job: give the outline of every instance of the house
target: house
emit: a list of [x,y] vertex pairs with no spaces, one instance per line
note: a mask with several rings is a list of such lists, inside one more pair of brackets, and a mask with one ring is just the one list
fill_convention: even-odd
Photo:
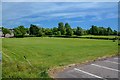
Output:
[[14,37],[14,33],[13,32],[14,30],[13,29],[9,29],[11,33],[12,34],[6,34],[5,37]]
[[[14,37],[13,31],[15,31],[13,29],[9,29],[11,32],[11,34],[6,34],[5,37]],[[0,37],[3,37],[2,29],[0,29]]]

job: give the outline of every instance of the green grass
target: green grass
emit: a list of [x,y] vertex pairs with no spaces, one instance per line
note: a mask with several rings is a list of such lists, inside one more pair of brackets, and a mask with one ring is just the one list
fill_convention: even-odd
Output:
[[0,80],[1,80],[2,76],[2,65],[0,61]]
[[[2,39],[0,37],[0,58],[2,58],[1,56],[2,52],[1,54],[2,50]],[[0,80],[2,77],[2,65],[0,61]]]
[[100,37],[111,38],[115,38],[115,36],[110,35],[112,36],[107,36],[95,35],[83,35],[84,38],[84,36],[87,37]]
[[115,38],[119,36],[105,36],[93,35],[85,35],[80,37],[87,37],[100,38]]
[[[117,42],[118,41],[114,42],[111,40],[96,40],[88,39],[84,39],[60,38],[38,38],[33,37],[31,38],[5,38],[2,40],[3,44],[2,46],[3,54],[3,72],[2,77],[6,78],[11,77],[33,78],[48,77],[47,72],[47,70],[53,68],[63,66],[70,64],[84,62],[84,61],[97,59],[98,57],[114,55],[117,54]],[[24,57],[25,55],[26,59]]]

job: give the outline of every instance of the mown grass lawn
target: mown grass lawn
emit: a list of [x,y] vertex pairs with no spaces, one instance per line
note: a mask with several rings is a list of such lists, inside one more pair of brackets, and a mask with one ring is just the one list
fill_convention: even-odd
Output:
[[105,36],[95,35],[84,35],[80,37],[96,37],[107,38],[114,38],[119,36],[111,36],[113,35],[109,36]]
[[[2,39],[0,38],[0,59],[2,59],[2,53],[1,52],[2,52]],[[0,62],[0,79],[2,78],[2,65],[1,62]],[[0,61],[1,61],[1,60]]]
[[2,44],[3,56],[3,71],[2,75],[4,78],[13,77],[32,78],[48,77],[47,73],[46,75],[48,69],[55,68],[55,67],[64,66],[70,64],[83,62],[89,60],[93,60],[99,57],[106,56],[114,55],[117,54],[118,50],[117,42],[118,41],[114,42],[111,40],[99,40],[85,39],[61,38],[40,38],[34,37],[32,38],[5,38],[2,40],[3,46]]

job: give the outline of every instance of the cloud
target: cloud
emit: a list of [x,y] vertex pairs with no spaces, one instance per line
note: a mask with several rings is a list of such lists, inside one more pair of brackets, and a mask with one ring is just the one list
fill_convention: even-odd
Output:
[[[24,17],[37,15],[39,14],[40,16],[44,16],[48,15],[52,17],[61,16],[66,16],[79,15],[79,14],[83,16],[84,14],[85,16],[86,12],[85,14],[86,10],[92,9],[93,11],[91,12],[94,12],[94,8],[95,10],[100,8],[104,9],[108,9],[112,6],[114,5],[110,4],[112,5],[108,4],[110,5],[107,4],[107,5],[103,3],[60,3],[62,4],[56,3],[3,3],[3,14],[4,12],[3,17],[5,19],[15,19]],[[104,6],[106,5],[106,7],[102,7]],[[98,12],[95,13],[98,14]],[[9,13],[10,15],[7,14]],[[87,13],[88,15],[88,12]],[[14,17],[11,17],[12,16]]]
[[75,21],[71,20],[67,20],[64,22],[73,23],[81,23],[85,21],[82,20],[73,20]]
[[[22,24],[27,25],[27,24],[36,23],[37,25],[37,22],[53,20],[62,19],[66,20],[76,18],[86,19],[90,18],[89,19],[94,21],[95,20],[101,20],[107,18],[115,18],[117,17],[111,17],[111,15],[114,16],[116,13],[117,15],[117,3],[108,3],[92,2],[78,2],[70,3],[72,2],[67,3],[61,2],[52,2],[54,3],[44,2],[37,3],[35,2],[10,2],[12,3],[7,2],[3,2],[3,24],[6,25],[10,24],[9,25],[13,26],[13,24],[16,25]],[[71,21],[74,22],[79,22],[79,20],[74,20],[76,21]]]
[[2,2],[118,2],[120,0],[2,0]]

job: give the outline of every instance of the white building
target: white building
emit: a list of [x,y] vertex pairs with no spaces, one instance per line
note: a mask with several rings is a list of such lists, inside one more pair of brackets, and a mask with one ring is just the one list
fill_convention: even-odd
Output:
[[14,37],[13,31],[15,31],[13,29],[9,29],[11,33],[12,34],[6,34],[5,37]]
[[[13,30],[12,29],[8,29],[11,31],[11,34],[6,34],[5,37],[14,37]],[[2,30],[1,28],[0,31],[0,37],[3,37]]]

